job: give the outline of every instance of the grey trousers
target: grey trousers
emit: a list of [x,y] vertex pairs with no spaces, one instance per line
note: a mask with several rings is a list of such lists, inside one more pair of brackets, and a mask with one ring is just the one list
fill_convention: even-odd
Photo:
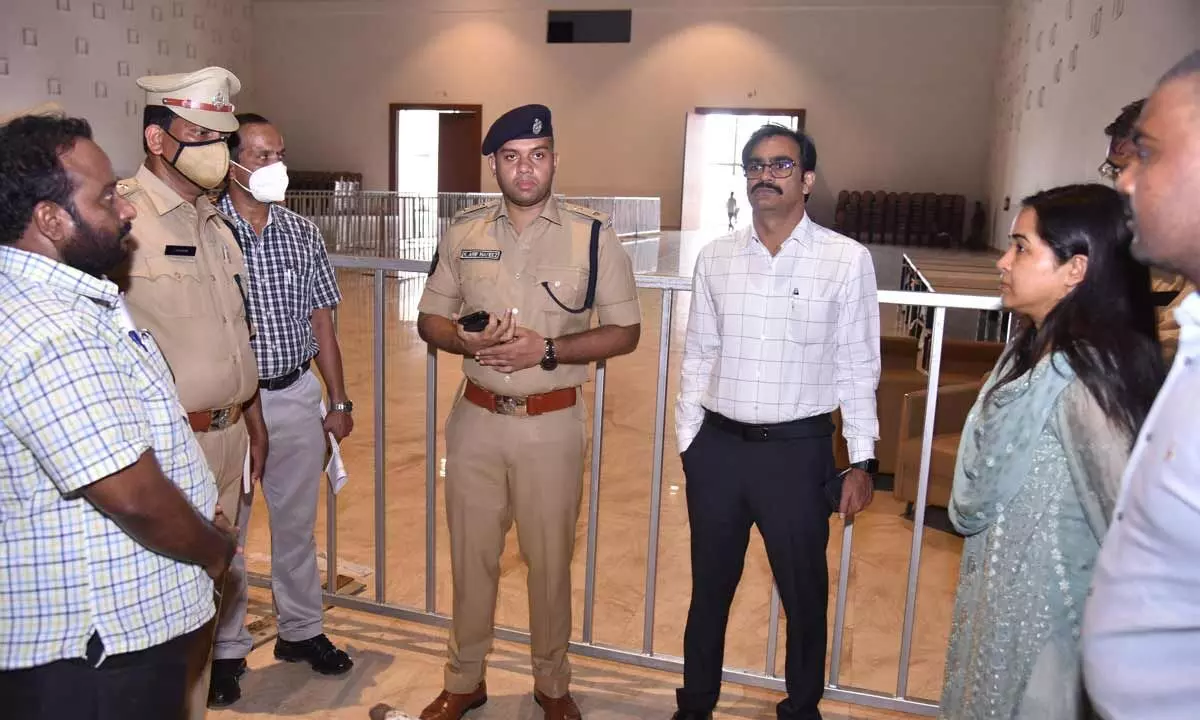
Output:
[[[295,384],[281,391],[262,390],[262,408],[269,435],[270,447],[261,485],[268,509],[271,538],[272,587],[279,637],[286,641],[304,641],[323,632],[323,604],[314,533],[326,445],[320,410],[322,387],[313,372],[306,372]],[[244,558],[240,555],[235,558],[226,585],[213,655],[214,659],[238,659],[246,657],[252,648],[252,638],[246,626],[247,596]],[[243,548],[250,518],[251,493],[243,496],[237,519]]]

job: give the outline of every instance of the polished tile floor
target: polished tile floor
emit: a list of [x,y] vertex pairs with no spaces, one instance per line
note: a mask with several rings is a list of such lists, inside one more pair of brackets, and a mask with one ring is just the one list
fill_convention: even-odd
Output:
[[[414,322],[424,276],[387,277],[384,284],[385,326],[384,403],[377,408],[374,357],[374,280],[370,274],[345,270],[338,272],[345,299],[338,318],[349,393],[356,403],[356,431],[342,446],[351,479],[336,499],[338,571],[362,584],[357,596],[423,609],[426,583],[426,346],[418,338]],[[608,367],[599,494],[594,642],[640,652],[646,613],[648,550],[658,547],[653,604],[653,652],[679,657],[690,589],[687,520],[681,469],[674,450],[673,407],[689,293],[677,292],[669,338],[667,405],[659,537],[648,539],[662,292],[645,288],[641,293],[644,320],[641,344],[635,354],[614,360]],[[329,634],[350,646],[359,664],[347,679],[318,678],[303,668],[278,664],[271,658],[269,642],[252,655],[244,701],[214,717],[275,716],[357,718],[381,700],[414,714],[440,689],[444,631],[347,610],[329,612]],[[887,694],[896,692],[913,526],[889,492],[877,492],[873,506],[854,524],[840,684]],[[907,697],[936,699],[939,695],[961,543],[954,535],[926,528],[923,538]],[[580,658],[574,687],[589,718],[669,717],[679,676]],[[730,621],[726,666],[763,673],[767,660],[771,578],[761,543],[755,535]],[[460,383],[459,361],[443,354],[436,364],[438,451],[430,461],[437,477],[436,536],[436,610],[449,612],[451,585],[442,489],[444,458],[441,430]],[[494,700],[479,718],[532,718],[527,652],[522,647],[500,643],[489,677]],[[703,240],[689,234],[667,233],[661,238],[627,243],[637,272],[687,276]],[[497,623],[517,629],[528,626],[525,573],[513,532],[503,558]],[[719,718],[768,718],[778,694],[728,685]],[[246,555],[252,570],[268,571],[269,540],[266,507],[257,499]],[[575,562],[576,640],[581,639],[588,501],[586,490]],[[898,288],[900,254],[895,248],[872,248],[881,289]],[[386,460],[382,475],[386,528],[377,534],[375,449],[378,428]],[[832,612],[841,549],[842,523],[834,517],[829,550]],[[829,718],[899,717],[841,703],[829,703]],[[326,501],[323,491],[316,537],[323,557],[326,546]],[[269,594],[255,590],[253,612],[270,615]],[[375,566],[377,535],[385,544],[385,566]],[[384,573],[384,598],[375,598],[377,573]],[[892,330],[893,315],[884,313],[884,333]],[[782,648],[774,664],[782,672]]]

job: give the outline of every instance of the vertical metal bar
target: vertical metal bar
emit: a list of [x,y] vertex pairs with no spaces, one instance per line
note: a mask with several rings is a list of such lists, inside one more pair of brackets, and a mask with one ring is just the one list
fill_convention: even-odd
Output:
[[668,376],[668,364],[671,332],[674,291],[666,288],[662,293],[662,303],[659,357],[657,381],[651,489],[651,498],[648,535],[643,638],[643,654],[653,654],[653,640],[661,500]]
[[[337,575],[337,497],[333,490],[332,478],[327,479],[331,482],[326,483],[327,492],[326,509],[326,574],[327,580],[326,587],[328,592],[336,594],[338,590]],[[332,314],[335,337],[339,326],[339,315],[335,308]]]
[[852,544],[854,520],[850,519],[845,522],[844,526],[840,559],[838,585],[835,603],[834,632],[831,653],[829,680],[830,685],[835,686],[839,684],[840,667],[844,638],[845,616],[848,594],[848,585],[852,553]]
[[374,527],[375,553],[375,600],[381,603],[386,602],[386,434],[385,428],[386,416],[386,369],[385,365],[386,353],[385,337],[386,331],[385,276],[384,269],[375,269],[374,275],[374,374],[375,446],[374,450],[375,476],[375,523]]
[[928,386],[921,449],[918,491],[914,513],[913,537],[910,557],[896,695],[902,697],[906,696],[911,655],[919,572],[924,529],[932,444],[934,434],[946,308],[940,307],[934,309],[932,341],[928,378]]
[[437,351],[431,344],[427,351],[426,385],[426,511],[425,608],[426,612],[436,613],[437,565],[436,543],[437,537],[436,514],[437,492],[437,478],[439,474],[440,459],[437,452]]
[[765,666],[765,674],[770,677],[776,677],[776,661],[778,642],[780,611],[781,603],[777,585],[773,583],[769,608],[769,622]]
[[593,642],[594,609],[595,601],[600,480],[603,430],[603,418],[606,378],[606,363],[602,360],[597,363],[596,370],[590,478],[585,577],[585,593],[582,638],[584,643],[589,644]]

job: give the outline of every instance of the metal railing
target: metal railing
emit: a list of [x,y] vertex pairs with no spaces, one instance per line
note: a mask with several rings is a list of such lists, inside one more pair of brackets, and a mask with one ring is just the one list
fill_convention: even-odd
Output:
[[[1011,313],[998,307],[978,310],[974,340],[992,342],[1007,342],[1014,328],[1015,316]],[[897,314],[899,325],[907,334],[918,339],[927,346],[933,325],[933,305],[904,305]],[[904,253],[902,257],[901,274],[901,290],[911,292],[937,293],[939,292],[908,255]],[[928,354],[926,351],[922,364],[923,368],[928,369]]]
[[[449,225],[455,214],[463,209],[499,198],[499,193],[442,193],[431,195],[341,189],[332,191],[298,191],[288,193],[285,202],[286,207],[318,224],[330,253],[350,255],[367,255],[386,258],[431,259],[438,239]],[[560,196],[562,200],[607,213],[611,216],[614,229],[619,237],[657,234],[660,230],[660,199],[655,197]]]
[[[446,628],[451,617],[437,612],[437,393],[438,377],[437,350],[428,350],[425,383],[426,442],[425,505],[425,596],[423,609],[387,602],[387,461],[386,360],[385,356],[386,278],[397,273],[427,273],[429,262],[409,259],[382,259],[334,255],[330,259],[336,268],[368,272],[373,276],[374,472],[374,600],[339,593],[335,582],[329,582],[323,599],[330,605]],[[937,714],[936,702],[908,696],[919,575],[946,315],[947,309],[996,310],[1000,306],[997,298],[908,291],[879,291],[879,303],[931,310],[931,350],[920,457],[918,493],[914,508],[913,531],[906,578],[904,612],[900,643],[899,670],[893,694],[847,686],[840,680],[854,530],[854,520],[847,520],[843,528],[826,699],[930,716]],[[604,361],[596,364],[594,389],[582,629],[582,641],[569,645],[572,653],[652,669],[682,673],[683,659],[655,653],[654,622],[668,394],[668,363],[676,294],[692,290],[690,278],[639,274],[637,287],[660,290],[662,297],[655,406],[643,626],[639,647],[622,649],[594,642],[599,501],[602,472],[601,456],[607,373]],[[780,619],[780,599],[776,589],[771,595],[767,651],[762,672],[726,668],[722,676],[727,681],[784,692],[784,680],[776,671],[777,638]],[[337,497],[328,489],[326,512],[326,578],[337,579]],[[529,643],[529,634],[521,630],[497,627],[497,639]],[[250,584],[270,588],[270,578],[251,574]]]

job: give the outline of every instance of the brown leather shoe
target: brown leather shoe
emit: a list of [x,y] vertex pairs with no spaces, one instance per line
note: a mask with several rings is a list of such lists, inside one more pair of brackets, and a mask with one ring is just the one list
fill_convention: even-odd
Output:
[[581,711],[569,693],[559,698],[551,698],[540,691],[535,690],[534,697],[538,705],[543,709],[545,720],[581,720]]
[[420,720],[459,720],[468,712],[483,706],[487,701],[486,684],[482,682],[473,692],[466,694],[458,694],[444,691],[428,706],[419,715]]

